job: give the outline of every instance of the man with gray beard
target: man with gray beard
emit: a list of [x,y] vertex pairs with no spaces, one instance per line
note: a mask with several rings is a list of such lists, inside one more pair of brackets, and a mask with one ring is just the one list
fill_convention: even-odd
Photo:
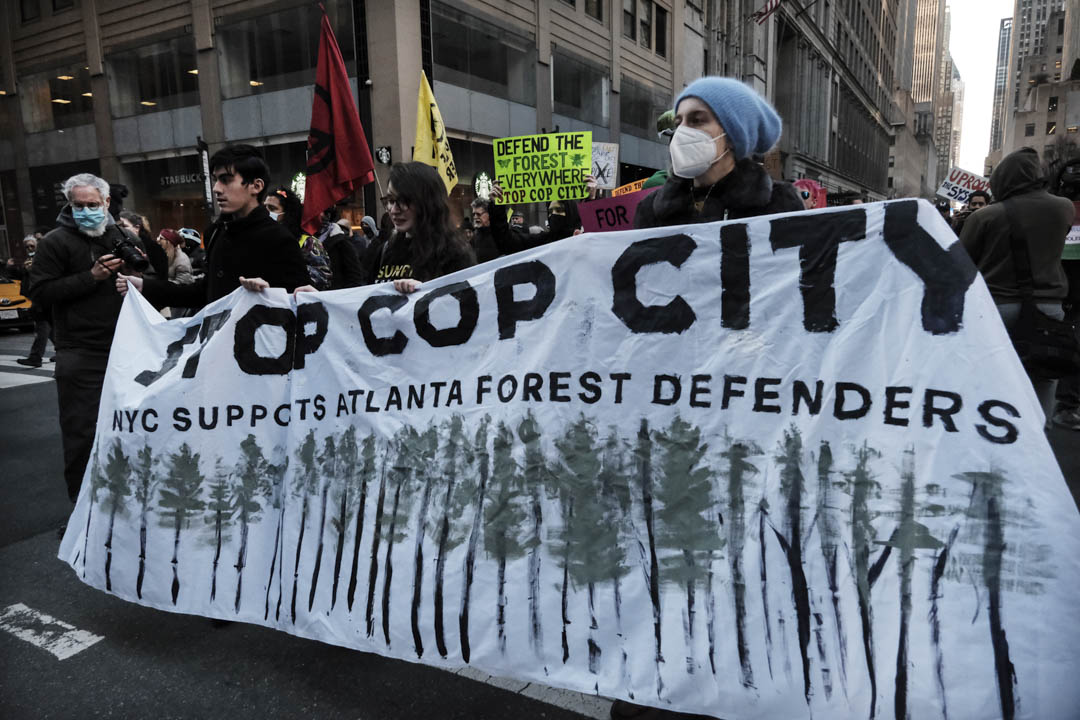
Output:
[[93,445],[99,403],[110,349],[123,298],[116,290],[113,278],[116,271],[132,272],[114,252],[117,241],[127,242],[141,249],[140,240],[118,227],[109,213],[109,183],[91,174],[78,174],[63,182],[63,192],[68,202],[57,218],[57,227],[40,240],[30,274],[28,293],[33,302],[50,308],[56,349],[56,378],[66,482],[70,500],[76,501]]

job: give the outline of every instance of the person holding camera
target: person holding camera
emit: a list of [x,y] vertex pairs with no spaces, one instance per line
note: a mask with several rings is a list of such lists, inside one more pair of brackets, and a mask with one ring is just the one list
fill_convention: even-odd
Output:
[[66,180],[62,187],[67,203],[57,219],[58,226],[44,236],[38,246],[30,272],[28,294],[34,304],[50,307],[56,354],[55,374],[64,460],[64,474],[70,500],[76,501],[92,448],[101,393],[110,349],[123,299],[114,286],[114,275],[121,271],[136,275],[149,266],[139,240],[121,229],[108,212],[110,199],[108,182],[91,174],[77,174]]

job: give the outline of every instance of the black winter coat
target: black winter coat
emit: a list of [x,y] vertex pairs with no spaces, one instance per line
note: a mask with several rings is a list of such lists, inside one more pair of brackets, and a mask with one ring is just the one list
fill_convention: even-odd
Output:
[[124,298],[116,291],[113,277],[97,280],[91,275],[91,269],[98,258],[112,253],[115,240],[123,238],[142,248],[138,238],[120,228],[109,215],[104,235],[94,238],[79,231],[72,215],[70,206],[65,206],[57,220],[59,226],[47,234],[39,243],[30,272],[27,293],[36,306],[50,307],[54,332],[54,344],[58,350],[85,350],[108,353]]
[[329,257],[332,274],[331,289],[338,289],[356,287],[366,284],[366,274],[356,251],[349,236],[343,233],[329,236],[323,241],[323,245]]
[[260,205],[243,218],[233,219],[224,215],[206,231],[207,270],[205,276],[188,285],[180,285],[157,279],[144,279],[144,296],[156,306],[199,308],[229,294],[240,286],[238,278],[262,278],[272,287],[283,287],[291,293],[296,287],[309,284],[306,262],[297,241],[283,225],[271,219],[266,209]]
[[[715,184],[711,189],[694,189],[692,180],[671,176],[665,184],[641,202],[636,211],[635,228],[648,228],[717,221],[804,210],[804,206],[796,190],[790,183],[774,181],[760,165],[747,158],[737,162],[732,172]],[[693,202],[695,193],[705,198],[701,212],[696,211]]]

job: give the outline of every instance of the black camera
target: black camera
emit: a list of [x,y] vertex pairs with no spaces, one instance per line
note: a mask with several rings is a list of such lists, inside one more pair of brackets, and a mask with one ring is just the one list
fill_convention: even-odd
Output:
[[146,270],[149,266],[149,262],[139,249],[131,241],[122,238],[118,238],[114,240],[113,249],[113,254],[123,260],[124,263],[133,270],[141,272]]

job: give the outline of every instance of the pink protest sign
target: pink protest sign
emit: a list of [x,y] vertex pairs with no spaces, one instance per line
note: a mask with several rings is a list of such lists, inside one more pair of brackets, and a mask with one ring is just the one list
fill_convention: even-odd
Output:
[[634,220],[638,204],[646,197],[660,187],[657,187],[598,200],[580,203],[578,208],[583,227],[586,232],[607,232],[634,228]]

